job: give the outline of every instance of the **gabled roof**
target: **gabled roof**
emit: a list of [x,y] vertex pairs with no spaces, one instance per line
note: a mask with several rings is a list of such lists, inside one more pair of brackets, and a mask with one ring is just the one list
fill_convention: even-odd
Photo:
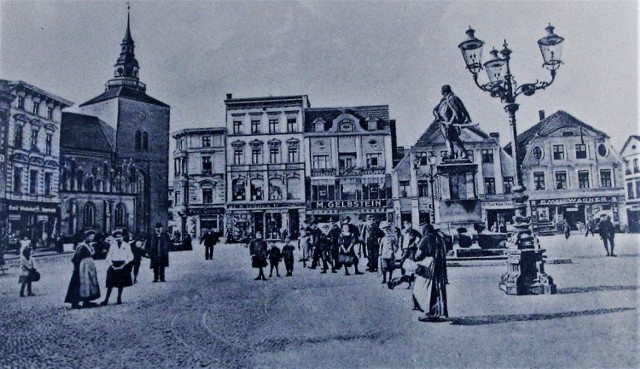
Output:
[[97,117],[83,114],[67,112],[63,112],[62,116],[60,144],[62,148],[83,150],[90,151],[106,152],[110,153],[115,151],[116,139],[116,133],[115,129]]
[[30,91],[41,95],[46,96],[56,101],[64,107],[62,108],[73,106],[74,103],[52,93],[39,88],[35,86],[20,80],[12,81],[0,79],[0,85],[5,85],[9,88],[16,89],[25,89]]
[[170,106],[160,101],[155,99],[148,95],[144,92],[123,86],[120,87],[108,89],[100,95],[90,100],[79,105],[80,107],[97,103],[103,101],[119,97],[140,101],[156,105],[166,107]]
[[[422,146],[429,145],[432,141],[431,137],[435,134],[441,134],[440,123],[436,122],[432,122],[427,128],[424,132],[419,138],[416,143],[416,146]],[[487,134],[477,126],[471,126],[465,128],[480,136],[483,140],[491,137]]]
[[629,143],[633,140],[640,141],[640,136],[636,135],[630,135],[630,137],[628,138],[620,151],[621,156],[624,152]]
[[331,127],[334,119],[345,113],[350,114],[359,119],[362,127],[366,129],[366,122],[367,118],[379,119],[377,129],[383,129],[389,127],[389,109],[388,105],[376,105],[372,106],[340,107],[316,108],[305,109],[305,132],[314,132],[313,122],[317,119],[320,118],[325,121],[325,131]]
[[[604,138],[610,138],[607,134],[583,122],[569,114],[561,110],[547,117],[525,131],[518,135],[518,163],[522,162],[527,153],[527,144],[537,137],[545,137],[562,128],[573,127],[580,127],[592,132]],[[504,148],[510,155],[512,154],[511,143],[509,143]]]

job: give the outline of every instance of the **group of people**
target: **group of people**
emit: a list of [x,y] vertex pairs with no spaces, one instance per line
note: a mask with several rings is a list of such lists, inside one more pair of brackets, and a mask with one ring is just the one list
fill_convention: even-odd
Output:
[[[125,232],[119,229],[114,230],[106,259],[108,265],[105,286],[107,290],[104,300],[99,305],[108,305],[113,288],[117,289],[117,297],[116,304],[122,304],[122,297],[123,289],[132,285],[137,282],[137,278],[142,256],[150,258],[150,267],[154,273],[154,282],[165,282],[165,268],[169,266],[169,238],[163,231],[163,223],[156,223],[153,234],[144,241],[133,241],[125,240]],[[95,250],[93,243],[96,232],[88,229],[83,235],[83,240],[77,244],[74,254],[71,260],[73,264],[73,270],[65,298],[65,303],[70,303],[72,308],[85,308],[97,306],[93,301],[101,297],[101,292],[94,260]]]
[[[406,282],[413,287],[413,296],[414,310],[425,311],[425,316],[418,319],[422,321],[444,321],[448,315],[446,303],[446,254],[447,250],[444,234],[430,225],[423,226],[422,233],[412,228],[411,222],[405,221],[400,229],[385,221],[374,221],[373,217],[367,216],[364,223],[359,227],[353,224],[348,216],[340,222],[325,225],[321,228],[314,222],[301,228],[297,246],[286,236],[281,250],[275,241],[266,241],[259,230],[248,244],[252,267],[258,269],[258,274],[255,280],[268,280],[263,269],[270,265],[269,279],[273,276],[274,269],[279,278],[279,262],[284,261],[287,276],[292,276],[294,267],[294,255],[296,248],[301,255],[299,260],[303,268],[315,269],[320,267],[320,273],[336,273],[344,267],[344,275],[351,275],[349,268],[353,267],[353,274],[360,275],[365,274],[359,270],[360,257],[367,259],[367,272],[381,274],[383,283],[391,289],[400,284]],[[394,270],[400,270],[401,276],[393,278]]]

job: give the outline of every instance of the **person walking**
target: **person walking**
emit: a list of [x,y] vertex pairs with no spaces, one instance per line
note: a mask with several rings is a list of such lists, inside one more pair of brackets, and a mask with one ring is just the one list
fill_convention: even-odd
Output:
[[367,222],[361,232],[362,240],[366,246],[366,253],[368,258],[367,269],[368,271],[373,273],[378,271],[379,253],[379,241],[385,234],[379,229],[379,222],[373,220],[372,216],[367,216]]
[[562,226],[563,232],[565,236],[566,239],[568,239],[570,235],[570,226],[567,220],[565,219],[563,222]]
[[252,259],[252,267],[259,269],[259,273],[255,280],[267,280],[264,274],[263,268],[267,266],[267,256],[268,250],[267,243],[262,238],[262,233],[259,231],[257,231],[254,239],[250,241],[249,246],[250,255]]
[[[598,230],[608,256],[616,257],[617,256],[614,252],[614,243],[615,229],[611,220],[610,216],[602,214],[601,219]],[[610,246],[610,251],[609,248],[609,244]]]
[[158,221],[155,225],[155,232],[148,240],[146,244],[148,255],[150,259],[150,269],[153,269],[154,273],[154,278],[153,282],[165,282],[165,268],[169,266],[169,245],[170,241],[166,232],[163,232],[163,224]]
[[74,254],[71,260],[73,264],[73,271],[64,302],[70,303],[72,309],[80,308],[80,302],[82,302],[82,307],[87,308],[97,306],[93,301],[101,297],[100,287],[99,286],[96,267],[93,258],[95,254],[95,250],[92,244],[95,238],[96,232],[92,230],[84,231],[83,237],[83,241],[77,244]]
[[340,246],[339,256],[340,262],[344,266],[345,270],[345,275],[350,275],[348,268],[350,266],[354,266],[354,274],[359,275],[365,273],[359,272],[358,267],[358,258],[356,255],[354,248],[357,242],[356,237],[351,233],[349,228],[347,224],[342,225],[342,232],[339,238],[338,242]]
[[294,267],[294,255],[295,247],[291,243],[288,234],[285,239],[283,248],[282,249],[282,256],[284,263],[286,271],[286,276],[292,276],[293,271]]
[[419,265],[416,271],[416,279],[414,283],[413,293],[415,298],[414,303],[417,303],[418,308],[425,311],[425,315],[418,318],[419,321],[426,322],[438,322],[445,321],[448,316],[446,288],[447,281],[446,260],[446,247],[443,235],[430,224],[426,224],[423,230],[424,237],[420,241],[415,258]]
[[276,245],[274,241],[270,241],[270,246],[268,250],[268,257],[270,266],[270,270],[269,279],[270,277],[271,279],[274,268],[275,268],[277,277],[280,277],[279,272],[279,263],[281,259],[281,252],[280,250]]
[[585,236],[586,238],[590,232],[592,236],[596,236],[595,235],[596,228],[595,219],[590,219],[587,223],[585,229],[586,227],[586,231]]
[[394,227],[387,221],[382,221],[380,224],[380,228],[384,234],[380,241],[380,270],[383,277],[382,284],[387,284],[387,272],[388,274],[388,280],[391,281],[393,273],[396,255],[395,255],[398,250],[398,241]]
[[123,234],[122,230],[115,230],[113,233],[115,240],[110,246],[106,258],[108,266],[106,277],[106,282],[107,292],[105,298],[100,304],[104,306],[107,305],[113,288],[117,288],[118,292],[116,304],[122,304],[122,295],[123,289],[133,285],[131,274],[132,263],[134,258],[129,243],[125,242],[123,238]]
[[214,246],[218,243],[219,239],[217,233],[213,232],[212,229],[208,229],[202,237],[202,242],[205,247],[205,260],[212,260],[213,258]]
[[337,273],[341,266],[339,259],[339,254],[340,246],[338,241],[341,233],[341,228],[339,222],[335,222],[329,232],[329,236],[328,237],[329,241],[330,253],[332,261],[332,273]]
[[36,266],[34,258],[32,256],[32,251],[31,246],[27,245],[20,248],[20,271],[19,281],[21,284],[20,297],[25,297],[24,292],[26,286],[28,296],[36,296],[32,291],[32,282],[39,280],[40,279],[35,277],[36,273]]
[[302,256],[299,261],[303,263],[303,268],[307,267],[307,263],[311,255],[311,248],[310,239],[307,228],[303,227],[300,231],[300,236],[298,240],[298,250],[302,252]]

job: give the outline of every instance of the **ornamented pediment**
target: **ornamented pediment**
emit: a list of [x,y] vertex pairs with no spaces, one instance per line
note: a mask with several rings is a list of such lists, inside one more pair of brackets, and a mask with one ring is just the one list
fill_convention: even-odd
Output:
[[43,126],[43,122],[40,120],[36,118],[36,119],[31,120],[30,123],[32,127],[37,127],[38,129],[42,127]]
[[57,162],[53,160],[46,160],[44,163],[45,166],[47,167],[58,168],[59,166],[58,162]]
[[44,165],[44,160],[38,157],[31,157],[29,160],[30,165],[31,164],[38,165]]
[[18,162],[28,163],[29,161],[29,159],[27,155],[20,153],[14,153],[12,156],[12,160]]
[[47,123],[43,125],[47,131],[53,131],[57,130],[57,126],[55,124],[49,123]]
[[23,124],[28,122],[30,121],[28,117],[24,114],[20,113],[12,115],[15,122],[19,122]]
[[243,141],[237,140],[233,142],[232,141],[231,145],[233,148],[234,149],[242,149],[244,147],[246,143]]
[[275,149],[280,148],[280,147],[282,143],[280,140],[276,139],[273,139],[268,141],[268,144],[271,149]]
[[288,147],[298,147],[300,142],[298,139],[294,138],[291,138],[286,141]]
[[264,143],[263,141],[259,140],[256,139],[249,142],[252,148],[256,149],[258,148],[262,148],[262,147]]

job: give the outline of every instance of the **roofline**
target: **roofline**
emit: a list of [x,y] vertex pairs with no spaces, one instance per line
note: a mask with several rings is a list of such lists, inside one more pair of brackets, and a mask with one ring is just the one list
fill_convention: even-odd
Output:
[[226,99],[224,100],[225,104],[241,103],[254,102],[252,101],[259,102],[279,101],[284,100],[302,100],[306,99],[308,103],[308,95],[286,95],[282,96],[257,97],[236,98]]
[[10,85],[23,87],[23,88],[31,90],[39,94],[44,95],[61,103],[69,107],[73,106],[75,103],[61,97],[57,95],[46,91],[42,89],[21,80],[15,81],[7,81]]
[[382,104],[378,105],[370,105],[354,106],[332,107],[323,107],[309,108],[305,110],[308,111],[312,111],[310,112],[316,111],[337,110],[345,110],[349,109],[354,110],[369,108],[384,108],[388,109],[390,105],[386,104]]
[[187,128],[176,131],[175,131],[170,135],[175,138],[178,136],[185,135],[191,133],[199,133],[214,132],[218,131],[222,133],[226,132],[226,127],[210,127],[206,128],[202,127],[204,128]]

